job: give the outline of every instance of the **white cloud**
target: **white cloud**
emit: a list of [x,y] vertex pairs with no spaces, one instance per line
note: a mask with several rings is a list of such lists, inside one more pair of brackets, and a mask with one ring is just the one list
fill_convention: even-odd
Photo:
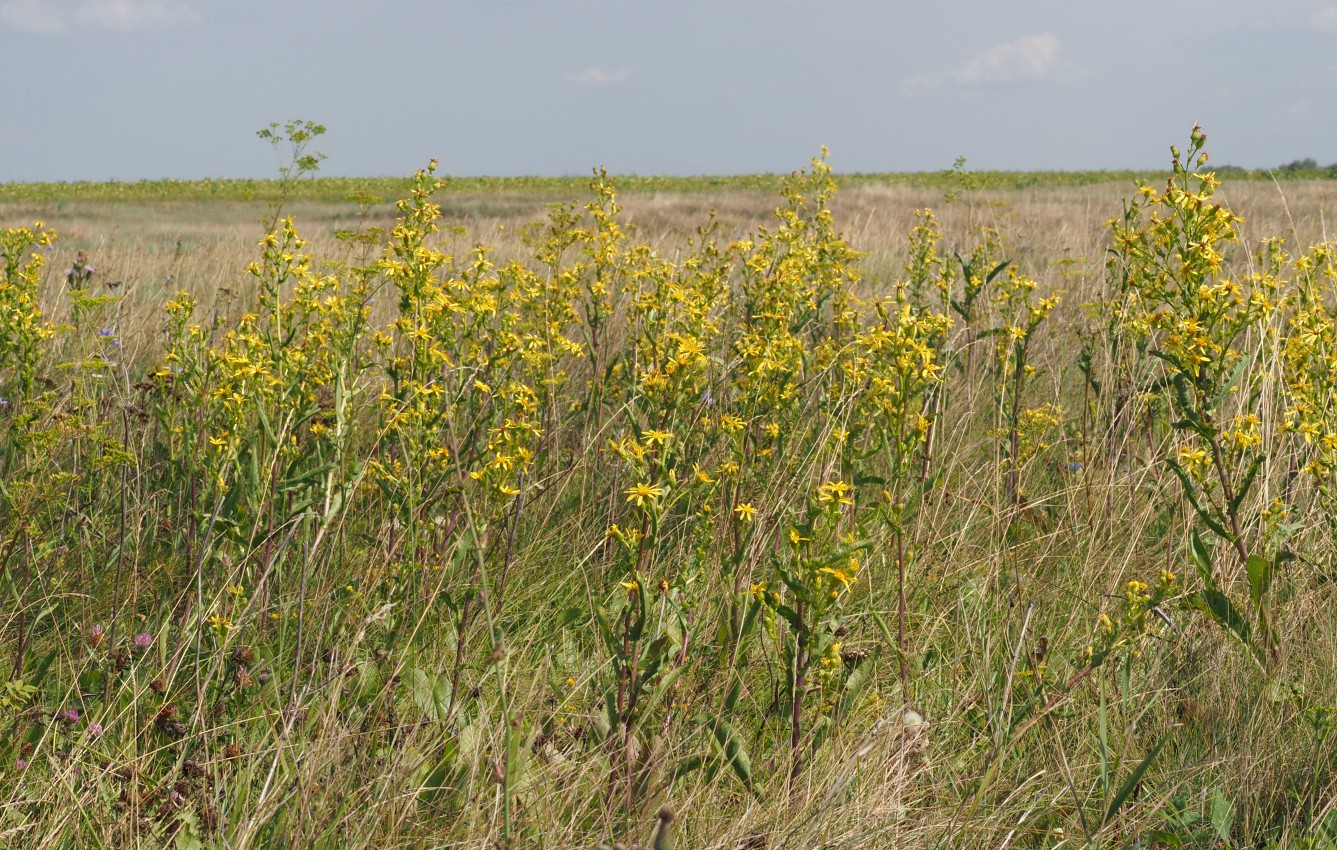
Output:
[[916,74],[901,84],[901,92],[907,94],[916,94],[946,86],[973,87],[1043,82],[1052,80],[1072,70],[1072,66],[1063,59],[1060,41],[1053,33],[1045,32],[994,46],[976,55],[955,71],[948,73],[928,73]]
[[0,3],[0,26],[17,31],[31,33],[59,33],[65,28],[63,17],[56,5],[48,0],[6,0]]
[[631,76],[630,68],[624,68],[612,71],[591,67],[576,73],[566,75],[565,79],[570,82],[588,85],[610,85],[626,82]]
[[59,33],[65,31],[70,25],[108,29],[126,32],[163,29],[195,20],[196,12],[172,0],[85,0],[77,6],[52,0],[0,0],[0,27],[30,33]]
[[982,85],[1040,81],[1050,78],[1061,66],[1059,39],[1051,33],[1046,33],[1028,36],[989,49],[973,58],[957,72],[956,79],[964,85]]
[[122,31],[133,31],[162,29],[191,21],[194,16],[191,10],[162,0],[87,0],[74,14],[75,23]]
[[1311,25],[1314,30],[1325,32],[1337,32],[1337,6],[1329,6],[1314,14],[1311,20]]

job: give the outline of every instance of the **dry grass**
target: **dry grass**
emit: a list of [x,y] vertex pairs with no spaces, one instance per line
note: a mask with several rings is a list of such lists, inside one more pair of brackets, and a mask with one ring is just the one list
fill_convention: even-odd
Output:
[[[42,773],[16,771],[17,736],[30,722],[18,714],[0,748],[0,845],[18,847],[165,846],[194,839],[216,847],[488,847],[500,837],[503,786],[493,775],[512,729],[522,741],[512,796],[515,846],[560,848],[649,841],[660,805],[673,806],[679,848],[783,848],[1171,846],[1158,829],[1193,847],[1227,846],[1206,820],[1175,830],[1174,806],[1209,818],[1216,796],[1233,804],[1228,846],[1318,848],[1337,790],[1332,740],[1337,708],[1337,636],[1329,550],[1316,549],[1287,576],[1277,614],[1282,660],[1267,675],[1204,617],[1183,610],[1144,652],[1109,665],[1065,691],[1062,682],[1102,611],[1118,608],[1124,583],[1168,570],[1188,574],[1185,540],[1192,520],[1174,477],[1159,462],[1166,434],[1129,430],[1111,445],[1090,420],[1074,355],[1105,282],[1106,220],[1118,213],[1125,184],[973,193],[949,203],[938,190],[863,186],[836,195],[837,225],[866,257],[863,290],[877,295],[902,275],[915,209],[935,207],[949,246],[967,249],[980,225],[997,229],[1009,256],[1047,291],[1067,293],[1032,358],[1043,374],[1032,397],[1063,402],[1070,416],[1054,446],[1028,471],[1035,483],[1024,534],[1007,534],[996,414],[982,373],[955,389],[935,449],[943,478],[919,511],[910,603],[920,726],[903,723],[890,651],[876,669],[869,697],[788,791],[786,749],[766,745],[776,732],[765,652],[759,652],[738,716],[748,718],[754,791],[728,771],[673,770],[711,750],[690,715],[713,717],[723,697],[704,666],[697,669],[655,749],[646,742],[631,808],[608,802],[608,748],[592,743],[602,708],[594,693],[558,705],[568,675],[578,695],[608,662],[591,639],[552,628],[555,614],[617,585],[603,554],[604,515],[575,497],[577,474],[528,503],[515,525],[508,589],[495,614],[507,629],[505,663],[493,659],[480,621],[455,633],[430,606],[411,612],[407,628],[419,639],[395,645],[375,618],[356,618],[324,604],[312,610],[303,655],[262,624],[250,638],[285,691],[267,692],[224,727],[203,718],[209,674],[233,675],[238,665],[221,656],[186,676],[200,640],[171,625],[168,588],[184,580],[147,494],[128,528],[80,528],[73,517],[62,545],[85,539],[89,558],[18,602],[7,579],[3,640],[50,602],[68,619],[46,620],[40,640],[54,653],[44,705],[80,705],[118,735],[40,750]],[[267,210],[253,203],[70,204],[0,207],[0,227],[42,219],[60,234],[41,293],[46,316],[58,324],[70,319],[61,274],[83,250],[120,297],[114,320],[125,354],[116,376],[127,392],[162,356],[165,301],[182,288],[199,300],[201,316],[231,320],[257,303],[247,275]],[[1279,233],[1298,246],[1324,241],[1337,208],[1337,183],[1228,184],[1219,196],[1245,217],[1234,270],[1253,268],[1259,240]],[[770,194],[729,192],[624,196],[624,219],[667,258],[681,253],[713,208],[726,241],[767,224],[778,201]],[[120,636],[157,623],[159,638],[117,709],[77,679],[91,661],[83,630],[112,613],[107,598],[117,539],[135,541],[123,592],[134,597]],[[457,257],[479,242],[493,245],[495,262],[533,254],[519,238],[525,224],[545,214],[540,196],[445,193],[441,239]],[[384,546],[387,532],[346,516],[330,532],[332,555],[313,560],[312,597],[329,598]],[[440,723],[392,684],[415,668],[461,675],[460,692],[507,693],[511,726],[494,699],[477,698],[471,716]],[[317,257],[351,259],[336,230],[392,226],[392,212],[300,202],[291,209]],[[881,552],[848,622],[847,651],[886,645],[872,618],[895,616],[886,552]],[[144,706],[163,703],[150,683],[164,677],[188,717],[185,736],[157,736]],[[1161,744],[1160,756],[1107,825],[1100,823],[1112,796],[1150,749]],[[447,795],[423,792],[448,740],[463,754]],[[384,688],[362,711],[350,710],[347,696],[367,669]],[[600,453],[589,448],[572,467],[592,475]],[[686,548],[666,554],[661,572],[677,570]],[[1051,664],[1049,679],[1025,673]]]

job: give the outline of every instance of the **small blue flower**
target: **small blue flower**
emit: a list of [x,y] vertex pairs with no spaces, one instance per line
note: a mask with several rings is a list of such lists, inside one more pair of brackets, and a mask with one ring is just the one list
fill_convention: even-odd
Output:
[[1068,464],[1068,471],[1072,472],[1076,472],[1081,471],[1084,467],[1081,462],[1072,462]]

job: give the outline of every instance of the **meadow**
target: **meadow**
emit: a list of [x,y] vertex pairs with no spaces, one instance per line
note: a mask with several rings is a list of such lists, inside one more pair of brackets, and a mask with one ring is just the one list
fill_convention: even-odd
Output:
[[1328,233],[1337,183],[1318,174],[1213,176],[1198,129],[1160,173],[832,175],[823,154],[789,177],[452,180],[430,165],[409,180],[314,178],[313,126],[293,123],[269,136],[288,161],[278,181],[0,186],[0,716],[0,847],[632,848],[1134,847],[1337,848],[1337,570],[1337,252]]

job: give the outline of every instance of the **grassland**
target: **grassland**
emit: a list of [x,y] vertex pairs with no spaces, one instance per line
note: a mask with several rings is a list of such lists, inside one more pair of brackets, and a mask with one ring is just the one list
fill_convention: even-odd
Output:
[[[292,187],[279,179],[233,179],[57,182],[0,184],[0,203],[8,205],[41,204],[58,209],[72,202],[130,203],[215,202],[268,203],[282,197],[340,205],[354,198],[396,200],[407,185],[404,178],[349,178],[311,177]],[[939,172],[857,173],[833,175],[841,191],[865,187],[900,188],[955,192],[971,189],[1004,192],[1023,189],[1050,189],[1108,184],[1126,187],[1144,181],[1162,181],[1166,175],[1160,171],[1006,172],[968,171],[962,163],[958,168]],[[780,189],[786,174],[756,174],[684,177],[618,176],[618,189],[625,196],[648,194],[692,195],[739,192],[758,192],[774,196]],[[559,201],[585,196],[590,188],[588,177],[451,177],[445,193],[482,199],[516,195]],[[1324,169],[1295,169],[1261,170],[1229,169],[1231,183],[1299,183],[1334,179],[1332,166]]]
[[[1329,222],[1337,208],[1337,181],[1241,179],[1138,200],[1135,174],[828,176],[819,164],[802,176],[679,180],[578,180],[450,181],[429,198],[430,182],[310,180],[280,200],[276,182],[0,186],[0,225],[9,229],[1,369],[0,658],[0,845],[19,847],[712,847],[1332,847],[1337,839],[1337,617],[1333,616],[1334,288]],[[402,208],[347,197],[412,198]],[[34,219],[59,235],[42,247]],[[1211,218],[1220,202],[1243,220]]]

